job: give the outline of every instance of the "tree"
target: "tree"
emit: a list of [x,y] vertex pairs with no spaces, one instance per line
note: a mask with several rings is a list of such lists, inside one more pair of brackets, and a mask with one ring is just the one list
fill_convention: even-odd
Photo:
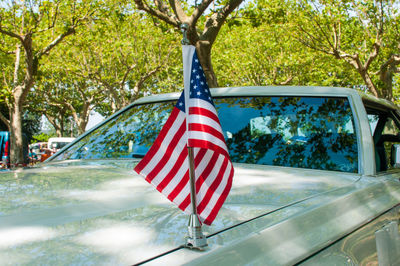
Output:
[[220,38],[215,42],[213,61],[221,86],[254,86],[277,85],[308,85],[331,86],[352,86],[359,82],[358,76],[352,73],[352,69],[343,62],[339,61],[328,55],[318,53],[304,48],[295,37],[290,16],[291,6],[283,4],[281,0],[258,0],[242,8],[240,14],[230,19],[226,25],[219,34]]
[[83,27],[81,27],[79,32],[65,40],[65,45],[44,59],[50,62],[43,65],[40,72],[41,77],[36,83],[35,94],[40,95],[46,99],[43,103],[39,103],[44,114],[57,130],[58,134],[63,134],[63,124],[69,121],[68,116],[74,120],[80,133],[84,132],[89,116],[90,110],[94,109],[102,115],[107,116],[124,107],[139,97],[155,92],[168,92],[176,89],[176,77],[182,78],[178,75],[180,69],[179,64],[173,62],[179,60],[179,42],[174,34],[169,34],[167,27],[159,28],[151,26],[152,20],[142,14],[133,11],[131,7],[124,2],[109,1],[98,13],[102,19],[94,19]]
[[394,101],[393,86],[395,74],[400,73],[400,47],[398,41],[400,37],[400,14],[398,10],[399,4],[398,0],[391,1],[385,0],[344,1],[340,0],[329,0],[327,1],[300,1],[293,13],[293,19],[296,23],[297,37],[303,45],[313,50],[332,56],[337,59],[344,61],[354,68],[362,79],[368,91],[376,97],[380,97]]
[[[155,0],[154,5],[142,0],[134,0],[138,9],[142,10],[176,28],[179,29],[181,25],[185,23],[188,27],[187,34],[190,43],[195,46],[208,83],[209,87],[217,87],[218,85],[217,79],[212,66],[211,59],[211,49],[223,24],[231,13],[241,4],[243,0],[230,0],[219,2],[221,5],[210,7],[211,3],[215,2],[212,0],[203,0],[198,6],[196,1],[193,6],[189,7],[187,3],[182,4],[179,0],[171,0],[167,3],[161,0]],[[204,21],[201,17],[206,11],[210,12],[205,19],[204,28],[202,29],[197,26],[198,22]]]
[[159,84],[155,85],[152,81],[160,72],[164,72],[171,66],[175,66],[174,61],[178,58],[178,41],[161,30],[151,26],[151,21],[143,15],[128,9],[122,4],[118,3],[102,11],[104,19],[95,21],[86,27],[84,31],[68,41],[74,43],[73,48],[65,52],[68,56],[60,56],[63,60],[69,75],[78,80],[90,80],[93,86],[99,87],[98,93],[103,94],[110,104],[111,110],[101,108],[100,113],[105,114],[110,114],[128,105],[139,97],[151,92],[152,88],[159,88]]
[[14,1],[9,1],[0,7],[0,32],[2,36],[1,51],[6,54],[13,56],[14,68],[4,79],[2,87],[6,90],[3,94],[7,97],[2,99],[7,103],[10,115],[10,119],[8,120],[0,115],[1,119],[7,123],[11,132],[11,162],[17,164],[23,162],[22,119],[23,109],[27,96],[34,84],[41,61],[44,56],[48,54],[68,36],[73,34],[78,26],[85,22],[94,12],[96,4],[91,1],[67,1],[63,2],[43,1],[37,1],[31,2],[24,1],[20,4]]
[[57,136],[61,137],[65,135],[67,124],[71,125],[73,119],[78,134],[84,133],[89,117],[90,112],[98,102],[101,102],[105,97],[97,85],[86,79],[77,79],[72,76],[63,74],[60,69],[62,65],[54,66],[54,73],[48,69],[38,80],[34,90],[31,94],[30,100],[34,105],[35,110],[43,114],[55,129]]

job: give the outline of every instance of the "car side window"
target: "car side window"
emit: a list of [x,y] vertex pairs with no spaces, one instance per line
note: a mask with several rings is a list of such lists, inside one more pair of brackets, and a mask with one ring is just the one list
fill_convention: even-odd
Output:
[[392,149],[395,144],[400,144],[400,132],[399,123],[397,119],[392,111],[388,110],[383,111],[383,109],[369,108],[367,107],[368,118],[372,133],[375,147],[375,153],[376,171],[379,172],[386,171],[394,168],[394,162],[391,161],[392,155]]
[[356,173],[358,170],[358,149],[351,107],[347,98],[333,97],[240,97],[214,99],[232,162],[304,168],[338,171]]

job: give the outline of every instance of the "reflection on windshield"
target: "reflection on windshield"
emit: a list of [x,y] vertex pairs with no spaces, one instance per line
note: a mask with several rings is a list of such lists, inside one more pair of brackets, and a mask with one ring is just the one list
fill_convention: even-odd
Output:
[[[351,109],[347,98],[293,97],[234,97],[214,99],[231,158],[233,162],[284,166],[350,172],[357,172],[358,167],[357,142]],[[138,158],[143,157],[152,144],[168,117],[173,107],[174,102],[162,102],[135,106],[118,116],[82,139],[56,159],[92,159],[115,158]]]
[[347,99],[343,98],[295,97],[246,97],[242,98],[219,99],[215,101],[229,150],[232,161],[236,162],[294,167],[351,172],[357,172],[358,167],[357,152],[357,141],[353,121],[351,109]]
[[161,129],[162,125],[165,123],[174,104],[171,102],[164,102],[135,106],[128,110],[86,136],[56,159],[92,159],[115,158],[128,158],[143,157],[151,146],[156,137]]

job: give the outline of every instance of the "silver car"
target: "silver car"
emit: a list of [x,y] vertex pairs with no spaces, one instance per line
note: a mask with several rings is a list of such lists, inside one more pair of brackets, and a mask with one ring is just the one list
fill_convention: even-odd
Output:
[[185,248],[188,216],[133,171],[134,167],[148,151],[180,94],[175,93],[142,98],[75,140],[35,169],[0,173],[0,265],[130,265],[134,264],[179,265],[183,264],[204,265],[370,265],[400,265],[399,219],[400,215],[400,147],[400,115],[396,106],[350,89],[318,87],[242,87],[213,89],[212,93],[235,172],[232,189],[212,226],[202,226],[209,245],[202,251]]

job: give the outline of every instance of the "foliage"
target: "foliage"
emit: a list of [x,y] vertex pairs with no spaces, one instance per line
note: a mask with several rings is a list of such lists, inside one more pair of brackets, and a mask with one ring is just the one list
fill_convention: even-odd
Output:
[[361,81],[351,71],[350,67],[341,62],[337,61],[329,56],[305,49],[292,34],[288,33],[288,29],[292,28],[289,13],[291,6],[282,4],[281,0],[273,1],[258,1],[250,5],[238,16],[230,20],[227,26],[221,30],[220,37],[215,44],[215,52],[213,56],[221,86],[281,85],[304,85],[337,86],[351,87]]
[[0,119],[10,127],[11,136],[11,163],[20,163],[24,161],[23,150],[22,123],[23,107],[30,92],[36,80],[38,71],[42,62],[40,61],[67,37],[75,33],[78,27],[89,20],[97,10],[99,1],[24,1],[18,2],[10,0],[11,1],[4,1],[0,7],[0,32],[1,36],[0,41],[1,53],[11,56],[10,62],[13,62],[13,68],[8,67],[3,79],[1,81],[2,97],[1,101],[6,103],[9,109],[10,117],[8,121],[0,112]]
[[26,111],[23,116],[23,123],[22,128],[23,133],[27,138],[28,142],[30,142],[34,135],[38,134],[40,130],[41,124],[41,115],[36,113],[33,113]]
[[32,140],[31,143],[43,142],[47,142],[50,137],[55,137],[55,135],[49,134],[51,135],[42,132],[42,133],[35,135],[32,136]]
[[[64,113],[64,119],[69,116],[73,117],[76,124],[82,134],[89,116],[90,110],[94,109],[103,115],[108,116],[132,102],[139,97],[153,93],[169,92],[176,89],[174,77],[179,77],[180,70],[178,61],[180,57],[179,42],[174,34],[170,34],[162,29],[151,26],[152,21],[141,14],[135,13],[127,3],[109,2],[100,12],[101,19],[95,19],[78,33],[68,39],[60,50],[48,57],[48,67],[41,69],[41,78],[36,87],[37,93],[45,96],[47,106],[41,109],[45,111],[49,117],[56,117],[59,113]],[[59,117],[59,123],[63,120]]]
[[352,1],[335,0],[321,1],[299,1],[295,4],[290,17],[295,27],[292,31],[303,45],[313,50],[343,61],[353,68],[362,79],[369,92],[378,97],[394,100],[393,95],[393,80],[400,74],[400,53],[398,41],[400,37],[400,13],[398,7],[400,3],[398,0],[374,0]]

